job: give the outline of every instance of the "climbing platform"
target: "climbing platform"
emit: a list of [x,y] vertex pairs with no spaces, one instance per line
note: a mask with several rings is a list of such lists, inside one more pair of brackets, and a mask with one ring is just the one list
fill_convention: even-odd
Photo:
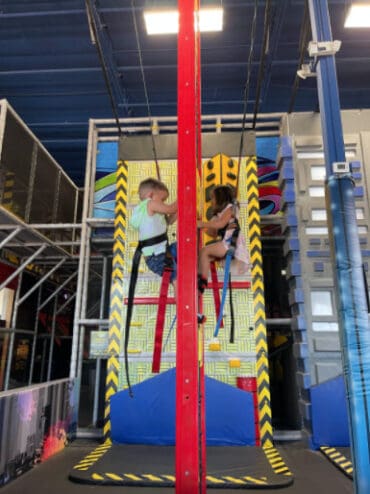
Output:
[[[170,446],[126,445],[105,443],[94,450],[73,467],[69,475],[69,479],[76,482],[99,485],[146,486],[171,487],[175,485],[175,478],[173,471],[175,448]],[[276,447],[265,449],[258,447],[207,447],[207,487],[212,488],[263,489],[287,487],[293,483],[293,476]],[[138,462],[136,458],[146,458],[150,456],[150,466],[143,468],[143,462]]]

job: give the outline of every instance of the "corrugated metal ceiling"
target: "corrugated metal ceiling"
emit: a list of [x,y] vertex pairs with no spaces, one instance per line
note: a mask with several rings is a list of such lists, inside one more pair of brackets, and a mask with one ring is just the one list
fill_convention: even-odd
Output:
[[[113,113],[96,47],[92,45],[84,0],[2,0],[0,7],[0,98],[6,98],[21,117],[77,183],[81,183],[84,173],[88,118],[113,118]],[[251,51],[251,37],[255,7],[257,3],[257,15],[254,36],[247,111],[252,114],[255,109],[262,113],[317,110],[316,79],[299,80],[298,91],[293,89],[301,51],[305,0],[270,0],[268,16],[269,43],[261,75],[260,64],[266,21],[266,0],[213,0],[224,7],[224,29],[222,33],[202,34],[202,113],[207,114],[243,113],[248,61]],[[146,6],[162,3],[177,5],[177,1],[117,0],[88,0],[93,10],[109,79],[113,88],[113,98],[120,117],[148,116],[148,107],[145,96],[140,59],[145,76],[151,116],[167,116],[176,115],[177,48],[175,35],[148,37],[144,28],[143,11]],[[345,0],[329,0],[333,37],[342,41],[342,47],[336,58],[342,108],[370,108],[370,29],[343,29],[343,22],[350,2]],[[308,62],[308,53],[304,48],[304,61]],[[254,99],[260,94],[258,106]],[[137,36],[135,31],[134,16],[137,24]],[[311,40],[309,31],[305,40]]]

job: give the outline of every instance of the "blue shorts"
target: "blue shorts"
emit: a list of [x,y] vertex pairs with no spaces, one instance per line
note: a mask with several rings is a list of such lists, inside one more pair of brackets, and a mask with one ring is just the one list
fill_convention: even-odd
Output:
[[[145,261],[149,269],[156,274],[160,276],[164,275],[163,274],[166,260],[166,253],[160,253],[162,254],[147,256],[145,257]],[[171,274],[170,281],[172,282],[176,279],[177,273],[177,255],[176,242],[175,242],[168,247],[172,256],[170,260],[170,264],[173,270]]]

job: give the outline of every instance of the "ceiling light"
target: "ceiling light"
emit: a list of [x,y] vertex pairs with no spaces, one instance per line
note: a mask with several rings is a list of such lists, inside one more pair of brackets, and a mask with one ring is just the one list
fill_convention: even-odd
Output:
[[150,11],[144,12],[144,18],[148,35],[163,34],[173,34],[178,32],[179,16],[178,11],[175,10],[171,11]]
[[[173,34],[178,33],[179,25],[179,16],[178,11],[174,10],[168,11],[148,11],[144,12],[144,18],[148,35],[163,34]],[[199,23],[201,32],[222,31],[223,27],[223,8],[205,8],[199,10]]]
[[207,32],[222,31],[223,27],[223,8],[205,8],[204,9],[200,9],[199,14],[199,20],[200,32]]
[[352,4],[347,15],[345,22],[344,27],[349,28],[353,28],[370,27],[370,4],[365,4]]

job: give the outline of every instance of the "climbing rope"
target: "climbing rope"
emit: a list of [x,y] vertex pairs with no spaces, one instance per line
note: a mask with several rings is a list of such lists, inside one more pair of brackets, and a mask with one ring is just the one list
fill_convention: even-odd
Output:
[[152,150],[154,158],[156,168],[157,178],[161,180],[160,174],[160,170],[158,162],[156,149],[154,137],[153,132],[153,121],[151,113],[148,93],[145,75],[143,63],[142,53],[137,22],[136,18],[134,0],[131,0],[131,9],[134,27],[139,59],[141,73],[146,103],[148,116],[151,126],[151,132]]

